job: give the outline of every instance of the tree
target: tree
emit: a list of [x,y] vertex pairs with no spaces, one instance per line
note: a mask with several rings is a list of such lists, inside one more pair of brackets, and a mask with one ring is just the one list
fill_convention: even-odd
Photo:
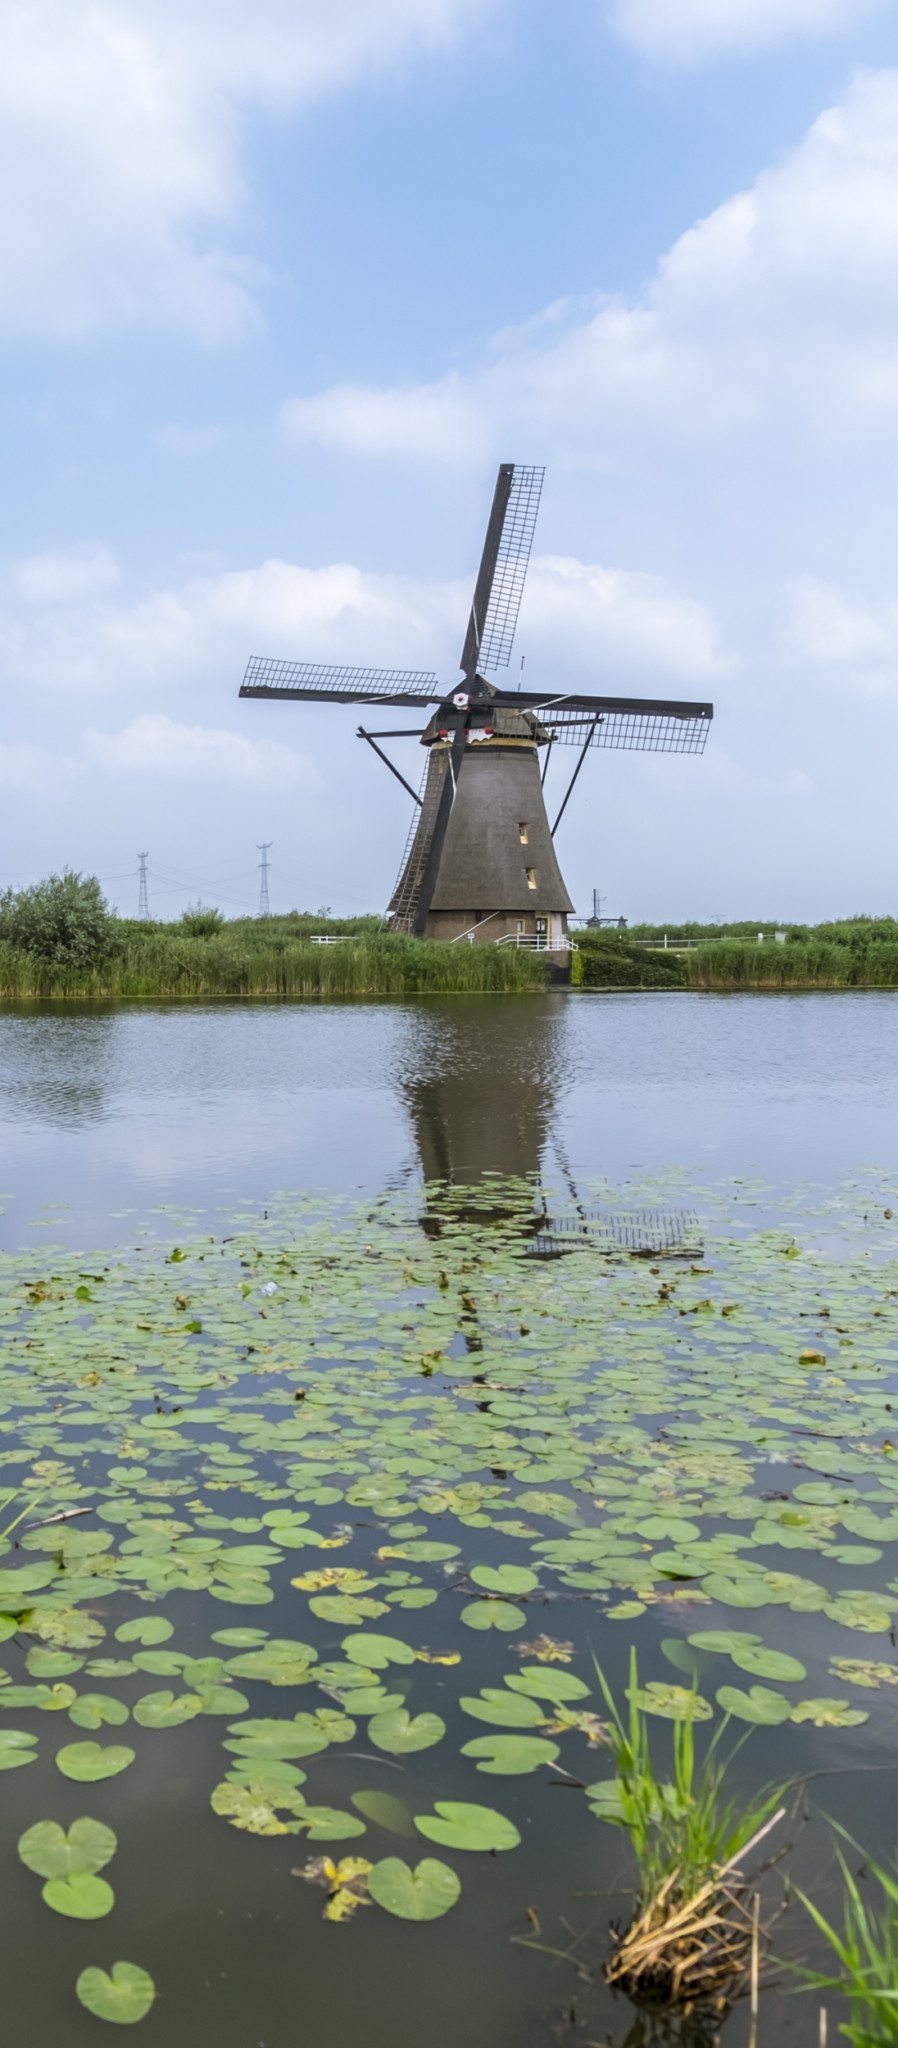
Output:
[[18,950],[44,962],[88,968],[98,965],[111,949],[113,921],[98,879],[65,869],[19,892],[8,889],[0,897],[0,937]]
[[215,935],[221,928],[224,922],[221,911],[215,907],[204,905],[199,901],[194,905],[188,906],[181,915],[181,924],[187,934],[193,937],[207,937]]

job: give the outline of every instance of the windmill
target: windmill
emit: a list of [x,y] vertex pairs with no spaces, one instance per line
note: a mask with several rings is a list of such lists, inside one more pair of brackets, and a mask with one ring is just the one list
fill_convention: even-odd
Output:
[[[389,913],[392,930],[447,940],[493,940],[567,951],[567,917],[573,908],[557,862],[554,840],[589,749],[599,747],[682,753],[702,753],[714,710],[709,703],[501,689],[481,671],[507,667],[512,649],[545,472],[539,467],[502,463],[499,470],[455,688],[442,686],[435,673],[250,658],[240,693],[241,697],[434,709],[427,726],[372,732],[360,724],[358,733],[404,786],[416,807]],[[580,750],[552,827],[544,799],[546,768],[556,744]],[[415,792],[378,742],[418,736],[428,753],[420,790]]]

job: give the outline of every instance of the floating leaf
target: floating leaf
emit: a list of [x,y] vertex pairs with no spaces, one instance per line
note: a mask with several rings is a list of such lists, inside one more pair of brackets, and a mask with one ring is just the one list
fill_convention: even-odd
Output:
[[442,1917],[457,1902],[461,1891],[460,1881],[453,1869],[437,1859],[425,1858],[413,1869],[399,1858],[391,1857],[374,1864],[368,1876],[368,1886],[371,1897],[385,1910],[402,1919],[420,1922]]
[[192,1719],[202,1711],[202,1701],[198,1694],[190,1692],[175,1694],[170,1690],[162,1690],[147,1694],[136,1702],[133,1711],[134,1719],[141,1726],[157,1729],[178,1726]]
[[513,1597],[527,1594],[539,1588],[538,1574],[526,1567],[504,1564],[497,1567],[485,1565],[474,1565],[469,1575],[473,1583],[491,1592]]
[[461,1620],[466,1626],[479,1631],[486,1631],[494,1628],[503,1632],[509,1632],[523,1624],[525,1616],[520,1609],[501,1599],[489,1601],[480,1600],[467,1604],[461,1611]]
[[495,1736],[477,1738],[463,1746],[462,1754],[477,1759],[477,1769],[490,1774],[513,1775],[529,1773],[544,1763],[554,1762],[559,1753],[557,1744],[546,1739],[533,1736],[499,1734]]
[[415,1662],[415,1652],[404,1641],[388,1635],[368,1633],[350,1634],[343,1639],[342,1647],[352,1662],[368,1667],[376,1671],[386,1668],[389,1664],[406,1665]]
[[[214,1812],[227,1819],[236,1828],[262,1836],[284,1835],[288,1832],[287,1823],[279,1817],[269,1799],[264,1798],[254,1785],[241,1785],[225,1780],[215,1787],[211,1795],[211,1804]],[[293,1788],[283,1787],[283,1798],[276,1803],[292,1808]]]
[[791,1708],[791,1720],[797,1723],[810,1723],[818,1728],[829,1727],[842,1728],[860,1725],[870,1718],[866,1711],[851,1707],[849,1702],[835,1698],[821,1698],[801,1701]]
[[122,1725],[129,1719],[129,1710],[126,1704],[113,1696],[99,1693],[87,1693],[78,1696],[69,1708],[69,1718],[76,1725],[87,1728],[96,1728],[102,1725]]
[[712,1717],[713,1710],[708,1702],[698,1693],[686,1688],[659,1681],[651,1681],[637,1690],[637,1703],[643,1711],[668,1719],[704,1721]]
[[24,1731],[0,1727],[0,1771],[16,1769],[37,1761],[36,1736]]
[[475,1718],[497,1725],[515,1728],[540,1727],[548,1717],[545,1706],[528,1695],[517,1694],[505,1688],[485,1688],[481,1695],[474,1697],[462,1697],[459,1703],[463,1711]]
[[130,1620],[120,1625],[115,1632],[116,1640],[127,1643],[135,1642],[148,1647],[170,1639],[173,1632],[172,1623],[164,1617],[148,1615]]
[[748,1644],[736,1647],[731,1653],[732,1661],[743,1671],[765,1678],[787,1682],[800,1682],[807,1677],[806,1667],[795,1658],[784,1652],[770,1649],[762,1645]]
[[76,1993],[83,2006],[97,2018],[121,2024],[138,2022],[150,2010],[156,1994],[153,1980],[145,1970],[131,1963],[119,1961],[113,1964],[110,1974],[95,1965],[83,1970],[77,1979]]
[[52,1879],[45,1883],[42,1890],[42,1898],[51,1909],[67,1917],[88,1920],[101,1918],[110,1912],[115,1902],[113,1888],[104,1878],[89,1873],[75,1870],[71,1875]]
[[134,1761],[135,1751],[124,1745],[104,1745],[91,1741],[68,1744],[57,1752],[55,1760],[58,1768],[66,1776],[79,1782],[95,1782],[118,1775]]
[[373,1787],[351,1795],[351,1803],[364,1818],[394,1834],[410,1839],[414,1834],[414,1827],[409,1810],[395,1795]]
[[463,1850],[489,1852],[509,1850],[519,1845],[521,1837],[513,1823],[493,1809],[479,1805],[452,1801],[435,1801],[435,1815],[415,1815],[415,1825],[421,1834],[445,1847]]
[[754,1724],[763,1725],[776,1725],[788,1719],[790,1712],[789,1703],[782,1695],[760,1685],[754,1685],[747,1692],[727,1684],[718,1689],[716,1696],[718,1704],[727,1713]]
[[112,1859],[117,1847],[117,1839],[112,1829],[98,1821],[86,1817],[73,1821],[67,1832],[56,1821],[37,1822],[19,1838],[18,1851],[20,1859],[31,1871],[45,1879],[60,1879],[77,1873],[96,1874]]
[[407,1754],[427,1749],[435,1745],[446,1734],[445,1722],[434,1712],[423,1712],[412,1718],[403,1706],[388,1713],[380,1713],[369,1721],[368,1738],[379,1748],[391,1754]]

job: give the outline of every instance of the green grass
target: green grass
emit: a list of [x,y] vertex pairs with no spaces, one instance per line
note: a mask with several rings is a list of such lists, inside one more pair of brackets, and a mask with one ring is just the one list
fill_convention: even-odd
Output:
[[181,927],[151,928],[132,924],[116,930],[112,952],[94,970],[40,962],[0,942],[0,1000],[156,999],[258,996],[285,997],[401,996],[434,993],[512,993],[545,988],[545,962],[525,949],[440,944],[389,934],[377,929],[345,937],[336,945],[314,945],[306,933],[290,931],[288,920],[229,926],[207,937],[188,935]]
[[719,1723],[700,1762],[696,1755],[693,1716],[671,1722],[673,1776],[660,1776],[653,1758],[650,1731],[653,1719],[640,1706],[636,1653],[631,1651],[627,1710],[622,1713],[598,1664],[597,1675],[609,1715],[609,1727],[615,1765],[614,1802],[602,1807],[603,1817],[623,1827],[629,1836],[638,1869],[638,1898],[643,1907],[656,1897],[664,1884],[676,1874],[678,1897],[689,1898],[749,1842],[776,1807],[781,1788],[767,1792],[751,1805],[738,1804],[727,1790],[727,1779],[734,1757],[747,1737],[740,1738],[725,1757],[719,1746],[726,1722]]
[[[759,945],[756,925],[751,938],[738,933],[708,932],[697,926],[669,933],[669,950],[636,943],[639,931],[619,934],[615,930],[577,933],[580,965],[576,982],[583,987],[681,988],[707,992],[766,990],[898,987],[898,926],[889,920],[790,929],[785,943],[778,944],[769,936]],[[676,951],[677,940],[690,941],[688,950]],[[655,938],[653,927],[645,935]]]
[[802,1972],[807,1988],[838,1991],[849,2001],[850,2016],[840,2029],[855,2048],[895,2048],[898,2043],[898,1877],[878,1865],[867,1864],[869,1875],[881,1894],[879,1903],[865,1901],[857,1878],[840,1854],[844,1891],[841,1931],[831,1924],[804,1894],[799,1895],[816,1926],[824,1936],[839,1966],[832,1974]]

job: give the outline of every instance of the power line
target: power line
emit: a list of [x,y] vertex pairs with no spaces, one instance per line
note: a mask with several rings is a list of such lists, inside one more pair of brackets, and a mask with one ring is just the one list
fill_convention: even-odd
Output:
[[259,908],[257,913],[261,917],[269,917],[270,911],[268,881],[269,866],[268,853],[273,842],[266,842],[256,845],[262,856],[259,864],[260,876]]

